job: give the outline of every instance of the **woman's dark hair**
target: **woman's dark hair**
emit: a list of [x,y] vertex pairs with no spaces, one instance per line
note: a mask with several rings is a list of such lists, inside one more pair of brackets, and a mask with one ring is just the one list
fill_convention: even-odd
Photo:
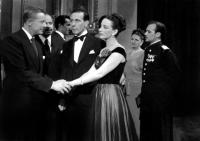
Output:
[[122,18],[124,17],[116,13],[114,13],[110,15],[105,15],[100,18],[99,21],[99,26],[100,26],[103,19],[107,19],[111,21],[112,21],[112,27],[113,29],[117,29],[118,31],[118,33],[114,36],[118,36],[118,35],[120,32],[125,30],[126,28],[126,22],[124,18]]
[[143,30],[138,28],[139,29],[134,29],[132,32],[131,36],[135,34],[136,35],[138,35],[141,39],[142,40],[144,41],[145,39],[145,35]]

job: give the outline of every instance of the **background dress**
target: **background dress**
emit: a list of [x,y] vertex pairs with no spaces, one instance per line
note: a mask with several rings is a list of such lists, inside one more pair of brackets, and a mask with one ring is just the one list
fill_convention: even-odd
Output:
[[[98,81],[96,86],[93,91],[94,100],[91,114],[92,120],[91,118],[92,124],[91,128],[92,134],[92,141],[137,141],[137,138],[133,121],[128,108],[126,100],[123,93],[122,88],[119,83],[120,78],[123,72],[125,64],[125,62],[120,64],[116,67],[116,68],[101,79]],[[121,54],[126,58],[126,54],[124,49],[120,47],[117,48],[110,52],[105,53],[101,52],[101,53],[97,58],[95,62],[95,66],[97,69],[101,66],[111,53],[116,52],[120,53]]]
[[140,130],[140,126],[139,113],[139,109],[137,106],[135,99],[141,92],[142,80],[142,70],[144,54],[144,50],[140,48],[141,49],[135,50],[131,50],[131,51],[127,53],[127,61],[124,72],[126,77],[126,92],[127,96],[126,97],[131,113],[132,116],[134,121],[136,130],[138,136],[139,138]]

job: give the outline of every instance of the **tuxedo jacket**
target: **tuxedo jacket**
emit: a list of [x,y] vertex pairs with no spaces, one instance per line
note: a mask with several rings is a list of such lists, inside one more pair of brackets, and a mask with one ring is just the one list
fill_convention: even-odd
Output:
[[[105,48],[105,43],[103,40],[99,39],[88,33],[85,39],[81,50],[79,56],[78,61],[79,62],[75,63],[74,58],[74,40],[72,39],[65,43],[63,47],[63,52],[61,58],[61,78],[65,79],[68,81],[74,80],[74,79],[78,78],[90,69],[100,51],[104,46]],[[76,97],[82,97],[79,95],[90,95],[91,93],[92,85],[91,87],[88,85],[84,85],[79,87],[78,87],[74,90],[73,90],[71,95],[76,99],[80,99]],[[87,104],[87,102],[84,103]]]
[[173,101],[173,95],[179,79],[180,69],[178,62],[174,53],[168,47],[159,42],[156,43],[151,45],[145,48],[145,52],[143,64],[142,77],[141,101],[141,109],[147,110],[150,112],[159,112],[166,111],[171,105]]
[[36,43],[38,54],[37,55],[30,41],[27,36],[23,30],[19,30],[19,31],[7,37],[3,40],[3,44],[0,50],[5,68],[6,77],[5,77],[3,85],[3,94],[2,96],[3,108],[8,115],[12,115],[13,118],[19,119],[24,122],[31,118],[36,120],[40,113],[44,107],[45,102],[45,98],[52,84],[52,80],[50,78],[42,76],[43,65],[42,64],[42,51],[40,47]]

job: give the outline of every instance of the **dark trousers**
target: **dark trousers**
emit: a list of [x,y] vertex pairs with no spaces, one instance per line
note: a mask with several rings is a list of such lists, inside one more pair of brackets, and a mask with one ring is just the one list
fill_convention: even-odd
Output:
[[155,113],[144,111],[141,110],[140,117],[140,123],[141,121],[140,128],[140,141],[172,141],[173,137],[172,132],[173,134],[172,121],[172,116],[169,114],[157,112]]

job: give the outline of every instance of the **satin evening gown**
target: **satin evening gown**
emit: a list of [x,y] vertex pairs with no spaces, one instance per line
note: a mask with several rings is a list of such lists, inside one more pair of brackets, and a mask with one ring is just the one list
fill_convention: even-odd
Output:
[[[101,79],[98,81],[96,86],[93,91],[93,96],[94,96],[92,109],[91,112],[91,124],[90,133],[92,133],[90,136],[91,141],[138,141],[134,125],[134,123],[129,110],[127,104],[121,85],[119,83],[120,78],[123,72],[125,64],[125,61],[124,63],[120,63],[116,68]],[[102,51],[95,61],[95,67],[98,69],[112,53],[117,52],[121,54],[126,58],[126,54],[124,49],[120,47],[118,47],[112,51]]]

